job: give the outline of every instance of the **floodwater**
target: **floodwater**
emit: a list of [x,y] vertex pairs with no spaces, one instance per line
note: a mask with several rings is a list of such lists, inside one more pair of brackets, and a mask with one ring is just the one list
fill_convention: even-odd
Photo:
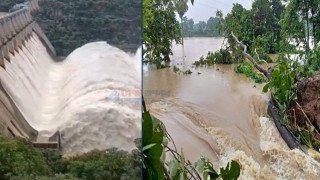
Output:
[[87,44],[77,49],[73,52],[62,62],[54,62],[47,52],[44,46],[37,35],[33,34],[25,43],[27,44],[10,56],[11,62],[5,61],[5,69],[0,67],[0,78],[2,84],[28,122],[31,126],[45,135],[50,136],[58,130],[62,133],[62,145],[65,152],[79,153],[89,151],[93,149],[103,149],[115,147],[121,149],[130,151],[135,148],[134,139],[141,137],[141,112],[140,93],[141,85],[141,52],[138,50],[136,55],[131,55],[126,53],[103,42],[96,42]]
[[145,67],[144,74],[144,90],[147,106],[153,115],[163,121],[169,133],[175,141],[178,151],[182,149],[187,159],[194,163],[202,154],[213,161],[215,167],[224,166],[231,160],[237,160],[241,166],[241,179],[316,179],[320,174],[320,163],[316,160],[320,157],[317,152],[311,151],[309,156],[297,150],[290,150],[281,138],[276,128],[267,113],[268,94],[261,93],[263,84],[256,84],[243,75],[234,73],[234,65],[217,65],[210,67],[194,68],[191,64],[202,56],[206,56],[208,52],[222,48],[223,38],[185,38],[183,51],[181,45],[173,45],[173,51],[172,64],[184,70],[189,69],[194,73],[190,75],[175,74],[172,68],[157,70],[152,67]]

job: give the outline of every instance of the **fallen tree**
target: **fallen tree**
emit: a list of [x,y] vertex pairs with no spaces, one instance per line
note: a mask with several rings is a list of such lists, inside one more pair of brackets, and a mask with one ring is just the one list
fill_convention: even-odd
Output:
[[[277,102],[276,102],[273,94],[271,90],[271,98],[268,105],[268,111],[273,119],[276,126],[281,136],[284,140],[290,149],[297,149],[302,150],[302,149],[294,136],[289,130],[286,126],[281,124],[278,106]],[[242,53],[253,65],[257,70],[264,74],[264,75],[268,80],[269,82],[272,78],[272,73],[273,67],[272,69],[268,71],[261,67],[255,60],[247,51],[247,46],[240,41],[239,40],[234,34],[235,33],[231,32],[231,36],[233,37],[237,44],[239,44],[243,49]]]

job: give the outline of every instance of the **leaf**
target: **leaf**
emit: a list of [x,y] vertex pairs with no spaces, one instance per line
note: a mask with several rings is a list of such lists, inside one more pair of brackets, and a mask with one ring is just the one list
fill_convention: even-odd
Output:
[[168,163],[169,171],[171,177],[175,177],[177,174],[179,167],[179,166],[178,162],[174,159],[175,160],[172,160]]
[[263,92],[266,93],[267,93],[270,85],[268,82],[263,88]]
[[281,125],[286,125],[286,120],[285,116],[282,116],[280,121]]
[[191,4],[194,5],[194,0],[191,0]]
[[203,158],[202,158],[197,161],[196,166],[197,170],[201,173],[205,172],[204,171],[205,161],[204,163]]
[[150,144],[148,145],[144,147],[143,147],[142,151],[144,151],[151,148],[157,144]]
[[215,179],[219,177],[219,174],[215,171],[211,165],[207,165],[210,163],[206,163],[205,169],[204,172],[208,173],[208,174],[210,177],[211,180],[212,178]]
[[272,74],[272,78],[275,78],[279,76],[280,74],[279,70],[277,69],[275,70],[274,70]]
[[230,171],[229,172],[229,176],[227,176],[231,179],[237,179],[240,175],[240,168],[241,168],[237,161],[232,160],[231,165]]
[[153,121],[151,116],[149,112],[144,112],[142,115],[142,119],[143,123],[142,123],[143,139],[142,137],[143,143],[142,142],[143,147],[144,147],[150,144],[151,144],[151,142],[153,134]]

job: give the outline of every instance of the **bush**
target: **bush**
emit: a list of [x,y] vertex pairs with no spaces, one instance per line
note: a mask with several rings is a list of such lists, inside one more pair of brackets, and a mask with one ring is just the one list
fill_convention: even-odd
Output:
[[17,138],[0,136],[0,179],[3,180],[9,179],[14,176],[35,175],[44,176],[49,175],[51,171],[44,158],[40,151],[34,149],[31,143],[26,140],[21,138]]
[[265,80],[262,75],[258,75],[255,70],[253,66],[249,63],[248,62],[244,62],[240,64],[235,67],[234,70],[237,73],[244,74],[249,78],[255,81],[255,83],[261,83],[265,82]]
[[136,180],[141,179],[141,163],[142,163],[140,154],[137,149],[131,152],[132,153],[115,149],[102,150],[100,151],[96,150],[71,158],[66,159],[62,157],[59,151],[49,150],[42,150],[42,152],[34,148],[30,142],[20,138],[0,136],[0,180],[8,180],[10,179],[17,180],[74,180],[78,179],[85,180],[103,180],[107,179],[114,180],[119,179],[123,180],[130,179]]
[[202,57],[200,57],[199,61],[196,61],[192,64],[194,65],[198,67],[198,66],[202,66],[204,65],[209,66],[215,64],[231,64],[235,62],[235,59],[233,58],[228,50],[220,49],[220,50],[214,53],[209,51],[205,59],[202,55]]

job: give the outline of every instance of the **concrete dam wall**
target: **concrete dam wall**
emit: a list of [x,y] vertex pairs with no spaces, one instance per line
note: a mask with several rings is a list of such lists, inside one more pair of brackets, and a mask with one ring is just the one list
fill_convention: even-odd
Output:
[[[0,134],[22,137],[30,140],[35,143],[42,139],[41,143],[48,142],[48,139],[39,137],[38,131],[33,128],[27,120],[23,111],[24,107],[22,107],[20,102],[17,102],[17,99],[25,98],[27,96],[32,96],[31,92],[19,93],[18,97],[13,97],[18,93],[13,93],[13,91],[24,91],[24,88],[29,81],[22,78],[18,73],[28,73],[23,70],[26,63],[30,66],[35,63],[35,58],[37,57],[37,53],[40,53],[41,49],[36,49],[37,46],[30,46],[30,44],[33,40],[37,40],[38,45],[45,47],[42,51],[50,60],[55,56],[55,51],[53,47],[38,25],[31,16],[31,12],[37,11],[39,9],[38,0],[34,0],[29,2],[29,6],[20,9],[14,12],[6,14],[0,17]],[[34,75],[40,69],[33,69]],[[24,61],[24,65],[18,61]],[[30,106],[33,106],[30,101]]]
[[60,132],[61,134],[61,143],[64,152],[77,153],[87,152],[94,149],[101,149],[116,148],[129,151],[136,148],[134,140],[141,137],[141,48],[134,54],[127,53],[106,43],[105,41],[88,43],[76,49],[62,61],[55,61],[55,51],[51,44],[31,15],[33,11],[39,10],[38,1],[32,1],[29,6],[18,10],[4,16],[0,20],[1,41],[0,48],[0,80],[1,84],[0,95],[0,107],[3,112],[0,116],[2,134],[24,137],[33,141],[34,145],[38,147],[60,147]]

